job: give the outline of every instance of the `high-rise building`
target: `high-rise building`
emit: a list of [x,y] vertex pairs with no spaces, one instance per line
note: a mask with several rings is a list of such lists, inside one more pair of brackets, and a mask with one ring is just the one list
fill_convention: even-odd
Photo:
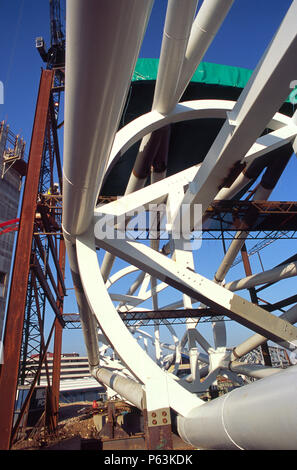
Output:
[[26,165],[24,158],[25,143],[20,136],[13,134],[6,123],[4,121],[0,123],[0,340],[2,335],[3,326],[10,274],[13,252],[16,225],[15,220],[18,214],[18,210],[21,191],[22,178],[25,174],[26,170]]

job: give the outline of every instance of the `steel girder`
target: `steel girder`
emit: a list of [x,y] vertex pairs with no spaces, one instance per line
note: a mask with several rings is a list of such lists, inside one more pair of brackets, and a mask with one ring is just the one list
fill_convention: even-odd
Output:
[[[195,395],[203,383],[208,386],[216,381],[219,373],[225,374],[235,383],[241,383],[241,370],[234,361],[262,342],[271,339],[292,350],[296,348],[297,330],[291,323],[295,322],[294,312],[279,318],[223,287],[223,277],[243,244],[237,242],[231,256],[227,252],[226,266],[216,283],[193,271],[192,259],[187,240],[177,240],[162,253],[156,240],[150,245],[112,236],[133,219],[131,211],[145,212],[150,204],[163,204],[162,218],[167,213],[168,229],[173,239],[175,223],[185,205],[189,215],[191,229],[196,228],[191,215],[195,204],[202,206],[202,216],[222,189],[227,200],[233,192],[225,186],[230,177],[237,193],[247,182],[237,169],[276,149],[294,143],[297,134],[296,121],[276,113],[290,92],[290,84],[297,73],[296,63],[297,39],[295,25],[297,1],[293,2],[282,24],[246,87],[236,103],[209,100],[169,104],[165,97],[166,114],[162,103],[162,114],[155,105],[152,111],[115,132],[129,84],[129,78],[140,44],[151,6],[150,2],[138,2],[138,9],[132,0],[133,12],[128,18],[122,10],[121,22],[115,19],[113,2],[99,11],[106,24],[105,31],[114,26],[119,32],[134,24],[134,49],[125,41],[119,55],[116,45],[107,33],[106,52],[101,52],[94,63],[92,56],[84,57],[86,44],[92,39],[96,44],[102,39],[100,28],[91,28],[92,23],[99,13],[97,4],[93,0],[88,10],[80,0],[72,0],[68,5],[70,20],[68,34],[68,86],[66,80],[65,150],[64,163],[64,207],[63,228],[92,372],[95,377],[141,408],[151,412],[172,408],[179,416],[179,431],[184,440],[212,448],[254,448],[258,445],[272,445],[283,427],[277,426],[270,444],[255,431],[258,421],[243,414],[254,433],[254,440],[251,444],[252,432],[240,435],[240,445],[229,439],[226,430],[216,429],[224,399],[208,406]],[[168,124],[200,117],[226,119],[223,126],[202,164],[143,188],[126,195],[122,198],[93,210],[105,175],[130,146]],[[174,287],[183,297],[173,305],[191,306],[196,301],[209,305],[217,314],[230,316],[255,331],[254,337],[231,351],[225,345],[225,330],[214,323],[215,347],[211,346],[196,328],[190,327],[179,342],[175,331],[171,330],[176,360],[173,375],[162,368],[161,341],[156,327],[154,341],[157,362],[153,361],[124,324],[112,301],[119,301],[118,312],[133,311],[146,296],[152,298],[154,308],[158,307],[157,294],[168,286]],[[126,294],[108,293],[107,289],[117,280],[135,271],[133,267],[108,279],[116,255],[141,270]],[[249,404],[256,400],[258,407],[262,399],[259,390],[266,391],[276,383],[286,386],[289,376],[296,382],[296,373],[282,374],[265,367],[256,371],[257,377],[273,374],[269,381],[261,380],[263,387],[248,386]],[[112,84],[117,94],[111,94],[111,84],[101,79],[102,65],[115,75],[120,64],[109,59],[112,55],[125,60],[119,83]],[[108,346],[112,347],[125,369],[115,364],[113,373],[105,368],[100,355]],[[176,377],[181,353],[187,342],[191,373],[186,379]],[[212,20],[218,15],[222,20],[232,2],[225,2],[226,10],[219,12],[217,2],[206,0],[203,4]],[[83,83],[85,92],[78,95],[78,82],[81,86],[81,60],[87,61]],[[96,247],[107,251],[104,268],[100,270]],[[75,118],[83,122],[88,119],[90,126],[78,136]],[[239,392],[234,399],[232,393],[226,396],[235,416]],[[254,197],[268,198],[270,191],[259,187]],[[176,80],[180,86],[182,67],[175,65]],[[173,0],[167,12],[173,19],[177,6]],[[98,349],[97,327],[106,345]],[[86,30],[79,28],[81,16],[90,27]],[[199,357],[197,344],[204,349],[208,357]],[[172,73],[164,70],[159,78],[164,80]],[[273,408],[277,399],[270,394],[269,405]],[[210,423],[206,428],[200,426],[206,415]],[[98,227],[106,229],[105,237],[98,236]],[[290,448],[296,444],[296,439],[287,436]],[[174,80],[170,80],[170,90],[178,89]],[[81,49],[74,49],[79,33]],[[182,40],[180,54],[187,50]],[[245,368],[245,373],[253,374],[253,368]],[[219,27],[210,21],[214,33]],[[107,114],[98,111],[99,102]],[[117,8],[122,8],[125,2],[117,2]],[[288,413],[284,405],[279,413]],[[87,95],[90,89],[94,92],[91,98]],[[261,136],[265,128],[272,130]],[[111,217],[118,217],[116,221],[110,222]],[[182,24],[176,15],[176,24]],[[189,45],[193,38],[190,32]],[[237,430],[237,421],[232,423]]]

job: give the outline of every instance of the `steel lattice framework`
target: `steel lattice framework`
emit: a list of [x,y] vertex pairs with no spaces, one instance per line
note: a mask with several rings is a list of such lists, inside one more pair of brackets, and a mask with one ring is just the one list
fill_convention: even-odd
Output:
[[[280,281],[297,275],[296,255],[263,272],[252,273],[246,243],[250,239],[264,240],[264,244],[281,238],[296,239],[297,203],[268,201],[297,146],[297,114],[289,116],[279,112],[297,78],[297,0],[293,2],[274,37],[237,101],[213,99],[183,101],[181,97],[233,4],[233,0],[204,0],[201,6],[197,0],[168,0],[158,72],[150,111],[120,128],[133,73],[154,0],[67,0],[65,78],[63,66],[65,42],[59,35],[59,22],[51,23],[52,43],[47,53],[42,38],[38,38],[38,49],[49,68],[42,72],[30,153],[31,168],[27,178],[16,255],[8,313],[6,340],[6,361],[1,368],[0,387],[10,410],[0,407],[0,442],[10,446],[14,399],[9,393],[17,382],[16,358],[22,332],[14,325],[23,323],[26,300],[28,306],[26,327],[30,328],[32,311],[37,319],[34,325],[39,335],[44,314],[39,299],[46,297],[54,311],[56,318],[47,340],[39,339],[41,361],[35,377],[35,383],[53,331],[58,335],[56,357],[61,356],[61,326],[77,324],[78,314],[63,315],[65,252],[61,240],[59,254],[51,236],[63,233],[91,372],[98,381],[143,411],[150,449],[172,447],[171,423],[174,419],[181,438],[196,447],[210,449],[296,449],[296,409],[290,405],[295,399],[297,380],[296,366],[274,368],[267,340],[274,341],[286,354],[295,353],[297,344],[297,296],[268,301],[261,298],[260,292]],[[167,175],[172,125],[202,120],[223,122],[203,160],[174,174]],[[133,168],[127,179],[125,194],[119,198],[105,198],[102,189],[114,166],[123,161],[126,153],[138,143],[138,149]],[[202,238],[222,240],[225,253],[210,279],[203,275],[198,257]],[[65,80],[64,152],[62,173],[57,136],[59,99]],[[231,320],[248,328],[254,333],[235,347],[227,343],[227,330]],[[232,384],[232,390],[206,404],[201,397],[205,390],[211,390],[223,377]],[[63,196],[46,194],[48,185],[52,188],[54,159]],[[240,258],[243,262],[245,277],[226,281],[227,275]],[[56,296],[48,288],[48,281],[52,281],[48,261],[51,253],[58,278],[52,285]],[[212,342],[203,335],[202,323],[211,323]],[[50,1],[51,15],[59,14],[59,2]],[[257,353],[262,360],[255,364],[247,359]],[[29,278],[29,290],[22,286],[23,278]],[[185,357],[189,364],[187,372],[182,368]],[[164,330],[171,340],[162,341]],[[58,396],[57,376],[53,388]],[[35,258],[30,258],[32,241]],[[13,334],[16,344],[8,343]]]
[[[26,426],[25,414],[27,410],[36,384],[38,383],[43,362],[47,372],[47,392],[44,421],[50,430],[54,430],[58,422],[59,387],[62,329],[64,325],[62,317],[64,296],[66,292],[64,280],[65,258],[65,246],[61,230],[61,213],[62,167],[60,157],[58,133],[59,124],[58,120],[61,94],[64,89],[65,42],[59,17],[60,13],[60,0],[50,0],[51,34],[51,45],[47,53],[42,38],[37,38],[36,45],[47,67],[41,74],[34,122],[21,210],[7,312],[4,339],[4,350],[5,360],[0,369],[0,391],[1,397],[0,418],[0,448],[9,449],[18,433],[20,426]],[[27,365],[32,355],[39,357],[35,375],[29,379],[30,386],[17,419],[14,415],[18,384],[28,383]],[[54,360],[52,376],[50,376],[47,364],[47,351],[53,335],[55,339],[54,346]],[[54,312],[54,318],[47,338],[45,338],[45,325],[49,312]]]
[[[232,5],[232,0],[205,0],[196,15],[197,0],[172,0],[168,2],[159,66],[151,112],[142,115],[118,130],[131,78],[153,2],[146,0],[105,2],[72,0],[67,5],[65,132],[64,136],[63,229],[92,375],[146,412],[151,449],[162,432],[170,448],[170,409],[176,414],[179,434],[189,443],[203,448],[248,449],[263,448],[267,449],[296,448],[296,425],[292,422],[287,403],[292,399],[296,383],[295,366],[283,371],[265,364],[249,364],[238,360],[257,347],[271,340],[291,351],[296,349],[297,328],[293,326],[297,319],[296,304],[279,317],[270,312],[284,303],[266,307],[255,294],[254,287],[296,275],[296,265],[294,261],[253,276],[247,263],[245,242],[256,227],[256,217],[270,220],[281,207],[266,203],[296,147],[296,114],[292,118],[277,112],[290,94],[290,85],[296,77],[297,32],[296,28],[297,0],[293,2],[270,45],[237,101],[207,100],[180,102],[181,96]],[[243,218],[239,216],[245,201],[238,202],[238,208],[234,212],[232,241],[211,280],[195,269],[194,251],[201,247],[195,238],[192,243],[187,236],[207,227],[208,211],[217,207],[217,222],[223,226],[229,201],[255,181],[265,167],[265,175],[248,197],[251,203]],[[171,124],[194,119],[223,119],[224,123],[202,162],[171,176],[166,175]],[[104,181],[113,166],[135,142],[140,142],[137,157],[123,198],[95,206]],[[243,385],[243,376],[262,378],[206,404],[199,397],[199,392],[214,385],[219,375],[225,375],[236,385]],[[227,348],[225,316],[251,329],[255,334],[233,349]],[[189,312],[194,306],[209,311],[212,317],[213,345],[199,331],[199,314],[193,322]],[[246,277],[226,284],[225,278],[240,251],[245,259]],[[186,317],[184,332],[180,337],[164,312],[184,310],[180,315]],[[129,238],[129,230],[145,228],[148,212],[154,222],[147,240]],[[169,287],[181,293],[179,299],[168,305],[161,305],[161,293]],[[188,354],[191,374],[187,377],[178,377],[181,352]],[[162,320],[172,337],[172,344],[162,342],[157,317],[163,310]],[[133,273],[137,273],[125,294],[116,290],[116,283]],[[144,330],[141,309],[145,318],[151,317],[155,329],[151,335]],[[165,243],[157,237],[163,221],[170,239]],[[251,301],[234,293],[244,287],[250,292]],[[164,351],[171,351],[171,372],[165,366]],[[116,258],[129,264],[116,272]],[[154,359],[148,352],[148,340],[154,345]],[[131,328],[125,324],[125,319],[138,318]],[[99,266],[97,249],[106,253]],[[150,299],[153,310],[139,307]],[[118,359],[113,362],[108,353],[111,349]],[[157,214],[151,206],[163,206]],[[182,228],[186,220],[188,224],[186,234]],[[106,47],[96,49],[103,40]],[[295,210],[293,203],[287,210]],[[264,431],[269,426],[269,437]]]

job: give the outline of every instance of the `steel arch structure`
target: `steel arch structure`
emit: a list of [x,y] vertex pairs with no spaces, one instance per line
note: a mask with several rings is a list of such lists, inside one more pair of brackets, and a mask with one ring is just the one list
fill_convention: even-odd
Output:
[[[213,201],[231,199],[250,184],[247,170],[269,156],[274,151],[289,146],[288,158],[267,163],[274,180],[270,185],[259,183],[253,196],[254,201],[268,199],[296,146],[297,124],[295,115],[291,118],[277,112],[290,93],[290,85],[297,75],[296,57],[297,49],[297,0],[293,1],[276,34],[237,102],[210,100],[180,102],[181,96],[232,5],[232,0],[205,0],[197,11],[197,0],[169,0],[152,110],[117,131],[133,71],[153,4],[153,0],[119,0],[107,2],[95,0],[71,0],[67,2],[65,114],[63,181],[63,230],[92,376],[148,414],[148,427],[152,429],[170,425],[170,412],[176,416],[179,435],[186,441],[203,449],[296,449],[296,410],[289,406],[294,397],[297,381],[297,372],[294,366],[282,371],[272,367],[242,363],[239,359],[269,339],[290,350],[296,350],[297,341],[297,305],[293,306],[279,317],[233,292],[296,275],[295,263],[226,284],[224,279],[248,236],[248,230],[237,232],[223,259],[219,264],[213,279],[208,279],[195,270],[193,253],[201,244],[189,241],[189,235],[200,229],[206,210]],[[202,163],[168,177],[164,163],[168,146],[168,128],[172,123],[200,118],[223,119],[224,123]],[[172,338],[171,345],[161,341],[159,325],[155,324],[153,336],[143,330],[141,320],[129,330],[124,322],[125,313],[138,309],[150,298],[154,309],[209,307],[216,316],[212,323],[214,339],[212,346],[199,331],[199,321],[186,321],[184,334],[180,337],[171,324],[166,325]],[[112,167],[132,145],[139,141],[140,146],[124,197],[106,204],[96,206],[104,180]],[[242,385],[244,375],[261,379],[206,403],[199,398],[199,393],[216,381],[218,374],[226,374],[236,385]],[[155,206],[161,207],[158,217],[169,235],[169,242],[162,245],[155,233],[150,242],[132,240],[129,234],[131,227],[145,228],[148,211],[153,212],[151,220],[156,221]],[[255,334],[231,351],[226,342],[225,316],[253,330]],[[172,304],[161,307],[158,295],[170,286],[180,293],[180,298]],[[189,357],[191,374],[186,378],[177,377],[181,355],[186,350]],[[127,292],[109,292],[121,279],[134,274]],[[127,262],[129,266],[110,275],[117,257]],[[173,368],[169,372],[162,350],[170,351]],[[155,359],[148,352],[148,340],[155,347]],[[98,248],[105,253],[100,267],[98,260]],[[187,220],[187,231],[183,231],[183,222]],[[112,348],[116,359],[107,354]],[[160,226],[152,224],[153,233]]]

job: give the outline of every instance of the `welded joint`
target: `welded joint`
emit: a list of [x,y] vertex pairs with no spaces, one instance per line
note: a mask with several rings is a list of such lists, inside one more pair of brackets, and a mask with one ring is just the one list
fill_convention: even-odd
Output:
[[209,370],[211,371],[219,369],[229,368],[231,354],[227,351],[225,347],[219,347],[215,349],[211,348],[209,350],[209,357],[210,361],[209,366]]

